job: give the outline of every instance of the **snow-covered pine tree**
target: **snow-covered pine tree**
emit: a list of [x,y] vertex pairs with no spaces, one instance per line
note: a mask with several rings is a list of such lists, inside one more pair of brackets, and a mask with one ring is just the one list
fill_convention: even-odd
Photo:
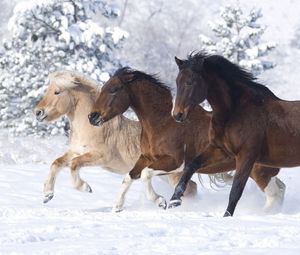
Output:
[[104,0],[40,0],[20,3],[15,7],[13,15],[9,21],[8,27],[11,34],[11,39],[5,40],[0,48],[0,127],[6,127],[18,134],[29,134],[34,133],[43,134],[50,133],[54,134],[63,133],[66,122],[62,120],[57,122],[52,125],[37,123],[32,113],[33,108],[45,89],[49,72],[65,69],[81,72],[98,81],[106,81],[112,71],[121,66],[121,61],[115,57],[114,51],[120,46],[121,41],[127,37],[127,33],[116,26],[100,26],[92,20],[93,15],[101,14],[108,19],[112,19],[118,15],[118,10],[113,6],[108,5]]
[[220,15],[221,18],[214,23],[210,21],[209,25],[214,33],[214,39],[210,38],[202,34],[199,36],[203,46],[203,49],[210,53],[222,55],[237,64],[247,69],[257,76],[265,70],[270,69],[274,67],[274,63],[268,61],[264,58],[271,50],[275,48],[275,43],[271,42],[262,43],[261,38],[266,28],[257,22],[262,17],[262,13],[260,9],[252,9],[248,14],[244,14],[240,6],[237,4],[235,5],[230,5],[220,8]]

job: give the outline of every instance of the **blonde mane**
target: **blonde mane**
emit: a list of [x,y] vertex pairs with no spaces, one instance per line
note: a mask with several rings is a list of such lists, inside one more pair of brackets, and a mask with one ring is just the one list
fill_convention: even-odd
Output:
[[96,90],[101,87],[100,86],[96,81],[82,74],[77,72],[64,70],[65,71],[58,71],[50,73],[48,77],[50,81],[50,84],[53,83],[64,88],[69,88],[71,89],[80,86],[87,87],[91,90]]

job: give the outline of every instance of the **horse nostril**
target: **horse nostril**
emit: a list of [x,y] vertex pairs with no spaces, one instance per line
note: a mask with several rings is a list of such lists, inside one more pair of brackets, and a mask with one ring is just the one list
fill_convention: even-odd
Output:
[[180,123],[183,122],[184,118],[183,115],[184,114],[180,112],[178,113],[174,116],[174,119],[177,120],[175,121]]
[[36,113],[36,117],[39,117],[43,115],[43,110],[37,110]]

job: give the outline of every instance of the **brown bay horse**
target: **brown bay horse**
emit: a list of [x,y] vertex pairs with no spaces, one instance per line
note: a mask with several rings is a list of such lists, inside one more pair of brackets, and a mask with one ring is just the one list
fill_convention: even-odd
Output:
[[[81,167],[88,166],[100,166],[109,171],[119,174],[125,174],[130,171],[141,154],[140,145],[140,141],[141,127],[139,122],[128,119],[121,115],[115,117],[100,128],[95,127],[90,124],[87,116],[90,112],[95,101],[100,87],[95,81],[79,73],[68,71],[60,71],[49,74],[49,84],[46,93],[37,105],[35,109],[36,118],[40,121],[53,121],[65,115],[70,120],[70,133],[68,150],[61,156],[52,163],[49,173],[44,185],[44,203],[48,202],[53,198],[55,183],[58,173],[65,167],[69,167],[71,171],[72,182],[75,189],[82,191],[91,192],[92,190],[87,182],[81,179],[79,172]],[[168,175],[168,183],[173,187],[177,184],[181,174]],[[190,181],[186,194],[194,195],[197,191],[196,183]],[[150,186],[149,191],[153,190]],[[151,186],[149,183],[146,185]]]
[[[92,125],[100,126],[116,116],[123,113],[130,107],[134,110],[142,126],[141,145],[141,155],[130,172],[126,176],[123,181],[118,199],[115,206],[115,211],[120,211],[124,203],[125,195],[133,180],[141,178],[148,179],[155,175],[163,175],[175,172],[182,171],[181,166],[189,163],[200,153],[204,152],[208,144],[208,131],[211,118],[211,114],[207,112],[201,107],[197,106],[190,113],[185,123],[178,123],[171,117],[172,103],[172,97],[169,88],[167,87],[154,77],[145,73],[127,68],[122,68],[117,71],[104,85],[89,117],[90,121]],[[226,155],[220,150],[215,150],[213,158],[214,163],[207,167],[200,168],[198,172],[208,174],[224,172],[230,170],[235,169],[235,162],[234,157]],[[276,168],[268,169],[268,171],[264,171],[265,167],[259,166],[254,166],[252,173],[252,177],[257,180],[257,173],[272,173],[273,177],[280,171]],[[166,208],[166,203],[164,198],[154,193],[153,195],[154,199],[158,200],[161,207]],[[271,177],[267,174],[260,178],[268,183]]]
[[[198,168],[210,165],[216,150],[222,151],[224,155],[230,155],[236,159],[236,172],[231,190],[227,209],[224,216],[232,216],[243,191],[254,164],[270,167],[294,167],[300,165],[300,101],[291,102],[279,99],[266,87],[256,82],[252,75],[219,55],[211,55],[201,52],[196,54],[192,54],[185,60],[174,58],[180,70],[176,80],[177,84],[177,92],[173,114],[174,118],[179,122],[188,121],[188,117],[197,105],[207,99],[213,110],[213,114],[209,130],[209,145],[205,151],[201,153],[184,169],[184,173],[175,191],[170,203],[171,207],[180,205],[180,198],[187,182]],[[271,195],[269,199],[273,200],[279,197],[283,186],[274,178],[269,178],[274,175],[273,170],[265,169],[257,173],[258,177],[256,181],[258,185]],[[263,178],[269,179],[270,183],[265,183]]]

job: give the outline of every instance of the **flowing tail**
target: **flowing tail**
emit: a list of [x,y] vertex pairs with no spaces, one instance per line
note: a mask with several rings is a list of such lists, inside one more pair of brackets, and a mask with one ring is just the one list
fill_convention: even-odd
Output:
[[[235,171],[231,171],[227,172],[214,174],[209,174],[209,181],[210,187],[214,189],[218,188],[222,188],[229,185],[232,185],[234,174]],[[198,174],[198,178],[201,185],[204,186],[203,184],[203,180],[201,174]]]

